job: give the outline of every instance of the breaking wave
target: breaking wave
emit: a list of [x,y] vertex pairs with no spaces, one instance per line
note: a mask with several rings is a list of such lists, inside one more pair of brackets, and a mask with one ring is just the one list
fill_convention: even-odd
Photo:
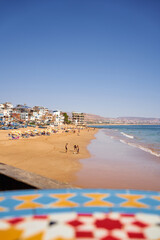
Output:
[[122,135],[128,138],[134,139],[134,136],[126,134],[127,133],[121,132]]
[[121,139],[120,138],[120,142],[128,145],[134,147],[138,148],[153,155],[157,157],[160,157],[160,154],[151,149],[138,144],[130,143],[125,141]]

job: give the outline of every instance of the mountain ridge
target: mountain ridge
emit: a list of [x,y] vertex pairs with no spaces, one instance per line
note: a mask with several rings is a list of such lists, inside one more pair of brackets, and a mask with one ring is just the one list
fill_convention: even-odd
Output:
[[[118,117],[117,118],[105,117],[95,114],[89,113],[88,113],[84,113],[84,118],[85,122],[95,123],[96,121],[96,123],[100,122],[104,123],[117,122],[125,122],[129,123],[128,122],[132,123],[133,121],[133,123],[142,122],[147,123],[145,122],[152,123],[160,123],[160,118],[148,117]],[[72,117],[72,113],[68,112],[67,114],[68,114],[70,118]]]
[[111,121],[115,122],[119,121],[126,122],[156,122],[160,123],[160,118],[155,118],[151,117],[153,118],[145,117],[119,117],[115,118],[105,117],[99,115],[84,113],[85,119],[86,122],[90,121],[92,122],[97,121],[106,122]]

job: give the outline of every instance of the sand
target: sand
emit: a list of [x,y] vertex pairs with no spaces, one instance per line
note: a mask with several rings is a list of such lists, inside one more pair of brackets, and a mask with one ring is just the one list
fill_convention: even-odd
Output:
[[[29,139],[9,140],[8,137],[8,131],[0,131],[0,162],[34,173],[65,183],[68,183],[74,187],[87,188],[100,188],[119,189],[160,190],[160,160],[159,158],[141,150],[115,140],[105,134],[104,130],[92,129],[85,129],[80,131],[80,134],[71,132],[56,133],[50,136],[44,136],[30,137]],[[80,153],[75,155],[73,147],[74,144],[78,144],[80,148]],[[65,144],[68,143],[68,153],[65,152]]]
[[[82,166],[78,160],[81,159],[90,157],[90,154],[86,147],[94,137],[95,133],[99,130],[87,129],[82,129],[79,134],[77,130],[76,133],[70,132],[57,133],[50,136],[41,136],[31,137],[27,139],[9,140],[8,137],[9,130],[0,130],[0,162],[34,173],[56,180],[66,183],[74,181],[76,171],[78,171]],[[73,145],[78,143],[80,150],[79,154],[75,154],[73,150]],[[65,152],[65,144],[68,143],[68,153]]]
[[79,160],[83,167],[76,173],[74,185],[83,188],[98,188],[121,189],[150,190],[160,191],[160,158],[143,151],[135,147],[130,146],[110,137],[105,134],[105,130],[101,129],[96,135],[96,139],[92,140],[88,147],[89,152],[91,153],[91,158]]

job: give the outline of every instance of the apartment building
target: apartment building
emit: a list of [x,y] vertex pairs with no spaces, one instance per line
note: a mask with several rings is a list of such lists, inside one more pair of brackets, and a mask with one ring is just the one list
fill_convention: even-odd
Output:
[[72,122],[77,125],[84,125],[85,124],[84,119],[84,113],[78,112],[72,112]]
[[61,111],[59,110],[54,110],[52,113],[54,117],[54,124],[55,126],[60,125],[62,125],[64,122],[64,117]]

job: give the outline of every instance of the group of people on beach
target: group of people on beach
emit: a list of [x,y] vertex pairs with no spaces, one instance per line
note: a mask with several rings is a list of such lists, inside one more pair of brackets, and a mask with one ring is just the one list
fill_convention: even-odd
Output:
[[52,129],[38,130],[36,129],[34,130],[21,131],[19,130],[10,132],[8,135],[9,139],[14,140],[22,138],[26,138],[38,136],[44,136],[42,135],[49,136],[52,134],[57,132],[56,130]]
[[[75,145],[73,146],[74,150],[74,154],[75,153],[79,154],[79,145]],[[66,143],[65,146],[65,151],[67,154],[68,150],[68,143]]]
[[[49,136],[54,133],[61,132],[71,132],[75,133],[77,129],[79,134],[80,130],[81,129],[73,128],[75,129],[69,128],[63,128],[59,129],[49,128],[45,128],[47,129],[39,130],[39,129],[20,131],[22,130],[13,130],[9,133],[8,134],[9,139],[12,140],[16,140],[22,138],[27,138],[31,137],[40,136],[44,135]],[[84,127],[83,128],[84,130]]]

